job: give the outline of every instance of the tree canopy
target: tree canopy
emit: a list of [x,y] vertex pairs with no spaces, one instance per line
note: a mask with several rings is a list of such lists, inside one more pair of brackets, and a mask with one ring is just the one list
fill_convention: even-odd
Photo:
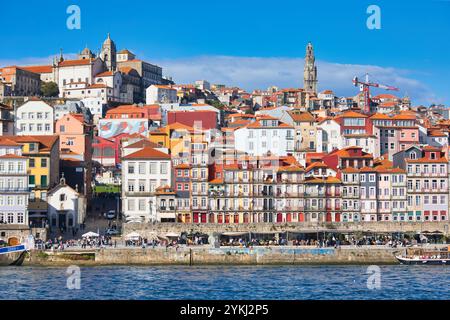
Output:
[[59,90],[58,85],[54,82],[42,82],[41,87],[41,92],[42,96],[47,97],[55,97],[59,95]]

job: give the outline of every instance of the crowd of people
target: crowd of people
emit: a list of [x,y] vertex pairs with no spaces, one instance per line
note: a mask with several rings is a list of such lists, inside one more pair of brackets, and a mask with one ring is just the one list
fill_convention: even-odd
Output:
[[112,238],[108,236],[90,237],[86,237],[79,239],[63,240],[62,235],[53,239],[50,239],[45,242],[39,239],[35,240],[35,248],[43,250],[62,250],[70,248],[82,248],[80,249],[92,248],[117,247],[117,240],[112,241]]

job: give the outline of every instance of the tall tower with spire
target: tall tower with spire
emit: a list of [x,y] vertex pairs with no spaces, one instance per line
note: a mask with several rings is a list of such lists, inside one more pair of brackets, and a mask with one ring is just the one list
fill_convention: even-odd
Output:
[[104,42],[101,49],[100,58],[102,59],[106,66],[109,71],[114,71],[116,68],[116,47],[114,41],[111,40],[110,35],[108,32],[107,38]]
[[306,48],[306,52],[304,68],[304,75],[303,86],[305,91],[317,94],[317,68],[315,65],[315,61],[314,50],[312,45],[310,41]]

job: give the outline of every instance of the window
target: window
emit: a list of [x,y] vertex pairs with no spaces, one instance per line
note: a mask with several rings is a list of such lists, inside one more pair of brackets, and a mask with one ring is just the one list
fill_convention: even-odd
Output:
[[133,211],[135,210],[135,200],[133,199],[129,199],[128,202],[128,210]]
[[29,166],[30,168],[34,168],[35,166],[35,159],[31,158],[29,160]]
[[145,167],[146,163],[144,162],[140,162],[139,165],[139,174],[145,174]]
[[151,162],[150,165],[150,174],[157,174],[157,163],[155,162]]
[[145,180],[139,180],[139,190],[140,192],[144,192],[145,190]]
[[47,179],[47,175],[41,175],[41,185],[42,187],[46,187],[48,186],[47,183],[48,183]]
[[129,163],[128,166],[128,173],[130,174],[134,174],[135,172],[135,163]]
[[160,165],[160,173],[163,174],[167,174],[167,163],[165,162],[161,162]]
[[50,131],[50,124],[45,124],[45,131],[48,132]]
[[133,192],[134,190],[134,188],[135,180],[129,180],[128,183],[128,190],[129,192]]
[[65,132],[65,125],[60,125],[60,132]]
[[64,194],[60,194],[60,201],[65,201],[66,199],[66,195]]
[[139,211],[145,211],[145,199],[139,199]]
[[42,158],[41,161],[41,167],[45,167],[43,168],[47,167],[47,159],[46,158]]

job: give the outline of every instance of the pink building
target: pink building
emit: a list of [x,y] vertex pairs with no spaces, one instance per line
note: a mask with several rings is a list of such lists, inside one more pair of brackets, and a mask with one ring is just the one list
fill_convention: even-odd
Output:
[[71,187],[76,188],[89,198],[91,194],[92,166],[92,138],[93,126],[86,122],[82,114],[67,114],[56,121],[56,132],[60,137],[60,157],[62,161],[62,169],[68,181],[73,183]]

